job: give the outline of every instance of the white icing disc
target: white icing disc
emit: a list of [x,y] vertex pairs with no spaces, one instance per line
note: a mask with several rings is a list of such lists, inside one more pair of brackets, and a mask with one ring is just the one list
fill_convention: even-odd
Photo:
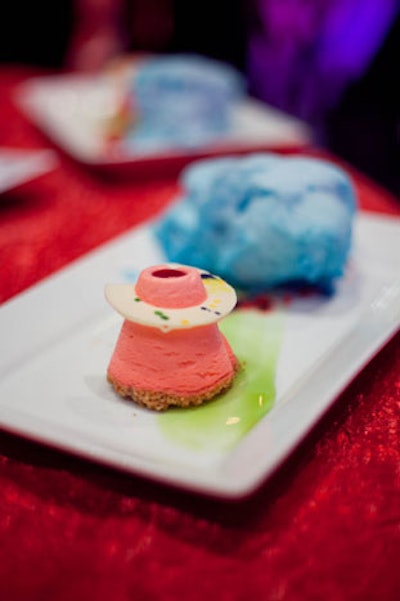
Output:
[[138,297],[135,284],[107,284],[105,288],[105,296],[110,305],[127,320],[143,325],[157,328],[166,332],[175,329],[188,329],[217,322],[231,312],[236,305],[237,299],[235,290],[221,278],[201,269],[197,269],[200,275],[206,291],[206,299],[201,303],[193,306],[182,308],[165,308],[151,304]]

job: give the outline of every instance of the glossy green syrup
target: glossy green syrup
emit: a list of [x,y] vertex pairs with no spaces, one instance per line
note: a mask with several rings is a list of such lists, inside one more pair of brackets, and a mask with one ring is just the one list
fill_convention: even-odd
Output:
[[283,314],[278,310],[267,312],[254,309],[241,309],[233,312],[221,322],[220,329],[226,336],[241,364],[242,368],[237,375],[231,388],[211,401],[199,407],[180,409],[171,409],[158,416],[159,424],[164,435],[174,443],[195,450],[216,450],[223,451],[231,448],[272,408],[275,398],[275,375],[282,337],[283,323]]

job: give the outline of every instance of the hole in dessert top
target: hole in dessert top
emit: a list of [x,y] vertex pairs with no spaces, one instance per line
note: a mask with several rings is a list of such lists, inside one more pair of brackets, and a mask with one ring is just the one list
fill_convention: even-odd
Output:
[[184,271],[182,271],[174,269],[159,269],[151,273],[153,277],[162,278],[176,278],[181,277],[187,275]]
[[183,308],[196,305],[205,301],[207,293],[198,270],[192,267],[187,266],[183,267],[174,267],[160,264],[143,270],[139,276],[136,286],[136,293],[139,298],[153,305],[164,308]]

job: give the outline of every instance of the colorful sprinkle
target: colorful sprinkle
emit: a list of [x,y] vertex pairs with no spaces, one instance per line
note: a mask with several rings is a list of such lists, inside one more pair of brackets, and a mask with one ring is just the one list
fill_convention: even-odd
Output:
[[169,320],[170,318],[169,316],[165,315],[162,311],[158,310],[154,311],[154,314],[161,318],[161,319],[165,320]]
[[212,294],[219,294],[227,292],[229,288],[228,284],[223,280],[220,278],[215,277],[211,278],[207,278],[204,282],[204,284],[208,292]]

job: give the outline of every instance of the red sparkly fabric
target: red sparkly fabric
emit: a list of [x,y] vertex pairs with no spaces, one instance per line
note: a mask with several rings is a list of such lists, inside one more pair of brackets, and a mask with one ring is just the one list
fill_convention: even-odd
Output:
[[[0,431],[0,598],[5,601],[106,601],[199,599],[285,601],[394,601],[400,598],[400,336],[396,335],[347,388],[334,405],[286,463],[255,495],[245,501],[226,503],[194,496],[98,466]],[[95,247],[154,214],[172,199],[177,187],[175,180],[104,183],[61,154],[59,166],[52,172],[3,196],[0,201],[0,297],[3,302]],[[29,71],[3,68],[0,72],[0,144],[26,148],[49,147],[45,138],[17,112],[10,99],[14,87]],[[363,208],[400,215],[400,203],[360,176],[355,179]]]

